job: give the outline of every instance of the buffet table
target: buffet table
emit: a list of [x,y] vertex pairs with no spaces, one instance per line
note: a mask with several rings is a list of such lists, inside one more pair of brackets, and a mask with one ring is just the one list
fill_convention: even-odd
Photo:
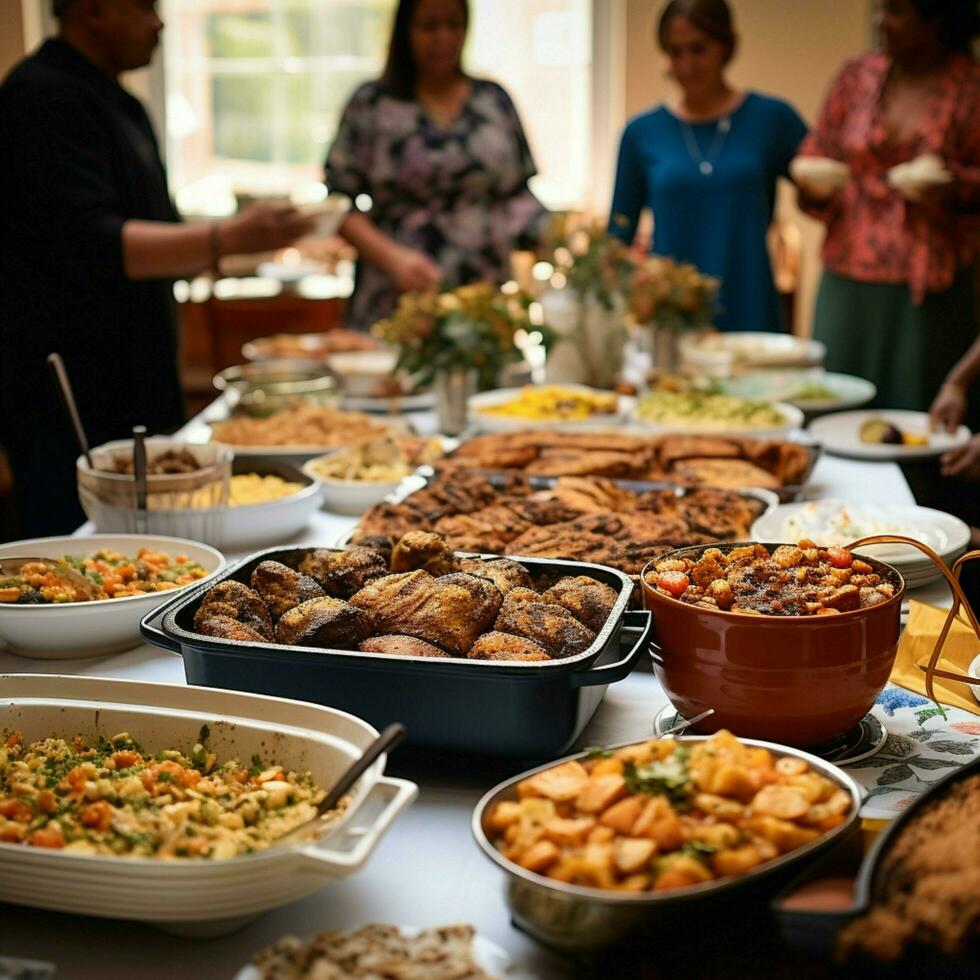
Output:
[[[57,963],[57,977],[84,980],[199,978],[231,978],[254,952],[288,932],[307,936],[324,929],[349,928],[376,921],[423,926],[466,921],[506,950],[516,966],[510,977],[558,978],[592,970],[585,961],[574,964],[552,955],[511,926],[504,901],[502,875],[481,854],[470,837],[470,816],[479,796],[499,780],[527,767],[522,763],[477,765],[471,760],[430,760],[394,754],[388,770],[419,782],[420,798],[393,827],[365,869],[346,882],[330,885],[306,899],[268,913],[235,934],[212,940],[179,939],[142,924],[63,915],[0,905],[0,954]],[[583,746],[646,738],[666,700],[653,674],[638,672],[611,688],[580,741]],[[31,661],[0,652],[0,672],[70,673],[183,684],[184,675],[181,657],[144,645],[115,656],[77,661]],[[897,465],[853,462],[826,456],[819,461],[807,493],[813,497],[867,499],[898,505],[915,502]],[[757,950],[750,946],[725,963],[724,975],[773,975],[793,961],[796,976],[825,976],[824,967],[801,965],[789,952]],[[295,544],[333,545],[356,521],[320,511]],[[938,603],[948,602],[942,582],[918,591],[915,597]],[[653,967],[635,965],[622,976],[655,975]],[[432,426],[429,416],[416,419],[421,430]],[[601,974],[617,975],[607,960]],[[200,425],[200,418],[188,426],[187,435]]]

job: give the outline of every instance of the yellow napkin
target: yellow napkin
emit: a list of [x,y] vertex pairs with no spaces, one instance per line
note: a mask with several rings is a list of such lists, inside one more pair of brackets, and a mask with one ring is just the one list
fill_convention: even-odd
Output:
[[[917,665],[927,666],[949,611],[911,599],[908,623],[900,642],[896,659],[890,678],[891,682],[926,696],[925,673]],[[974,632],[962,608],[951,627],[936,668],[965,675],[971,662],[980,652],[980,640]],[[980,704],[972,694],[970,688],[980,694],[980,685],[970,685],[936,676],[933,686],[941,703],[954,706],[980,715]]]

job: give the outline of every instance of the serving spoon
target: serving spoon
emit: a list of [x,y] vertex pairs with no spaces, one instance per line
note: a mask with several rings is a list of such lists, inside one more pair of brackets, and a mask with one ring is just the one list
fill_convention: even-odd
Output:
[[393,723],[385,728],[374,741],[370,743],[361,756],[353,761],[334,784],[319,804],[315,815],[275,841],[275,845],[292,844],[309,835],[313,824],[319,821],[322,816],[335,808],[345,794],[350,791],[357,781],[379,756],[391,750],[402,741],[406,734],[406,728],[399,723]]
[[52,566],[59,575],[66,579],[90,600],[97,600],[97,588],[92,581],[65,562],[55,558],[37,557],[15,557],[0,557],[0,573],[13,576],[20,576],[22,566],[31,563],[41,563]]

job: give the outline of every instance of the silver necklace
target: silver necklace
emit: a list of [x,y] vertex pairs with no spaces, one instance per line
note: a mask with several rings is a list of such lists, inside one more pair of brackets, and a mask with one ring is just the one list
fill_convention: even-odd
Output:
[[684,139],[689,155],[704,177],[711,177],[722,151],[725,140],[731,128],[731,116],[725,116],[717,122],[714,136],[706,154],[702,154],[691,126],[684,120],[680,120]]

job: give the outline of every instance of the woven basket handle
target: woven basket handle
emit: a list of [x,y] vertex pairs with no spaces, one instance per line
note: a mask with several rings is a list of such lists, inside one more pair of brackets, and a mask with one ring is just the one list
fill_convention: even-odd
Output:
[[971,560],[980,559],[980,550],[971,551],[958,558],[951,571],[937,553],[920,541],[900,535],[877,535],[860,539],[847,546],[848,551],[864,545],[896,543],[912,546],[925,554],[938,568],[949,585],[953,594],[953,602],[927,665],[916,664],[926,675],[925,685],[928,696],[938,703],[933,686],[935,676],[972,685],[980,685],[980,679],[940,669],[936,666],[946,639],[954,621],[959,615],[961,609],[966,613],[971,627],[980,641],[980,624],[960,584],[959,579],[963,566]]

